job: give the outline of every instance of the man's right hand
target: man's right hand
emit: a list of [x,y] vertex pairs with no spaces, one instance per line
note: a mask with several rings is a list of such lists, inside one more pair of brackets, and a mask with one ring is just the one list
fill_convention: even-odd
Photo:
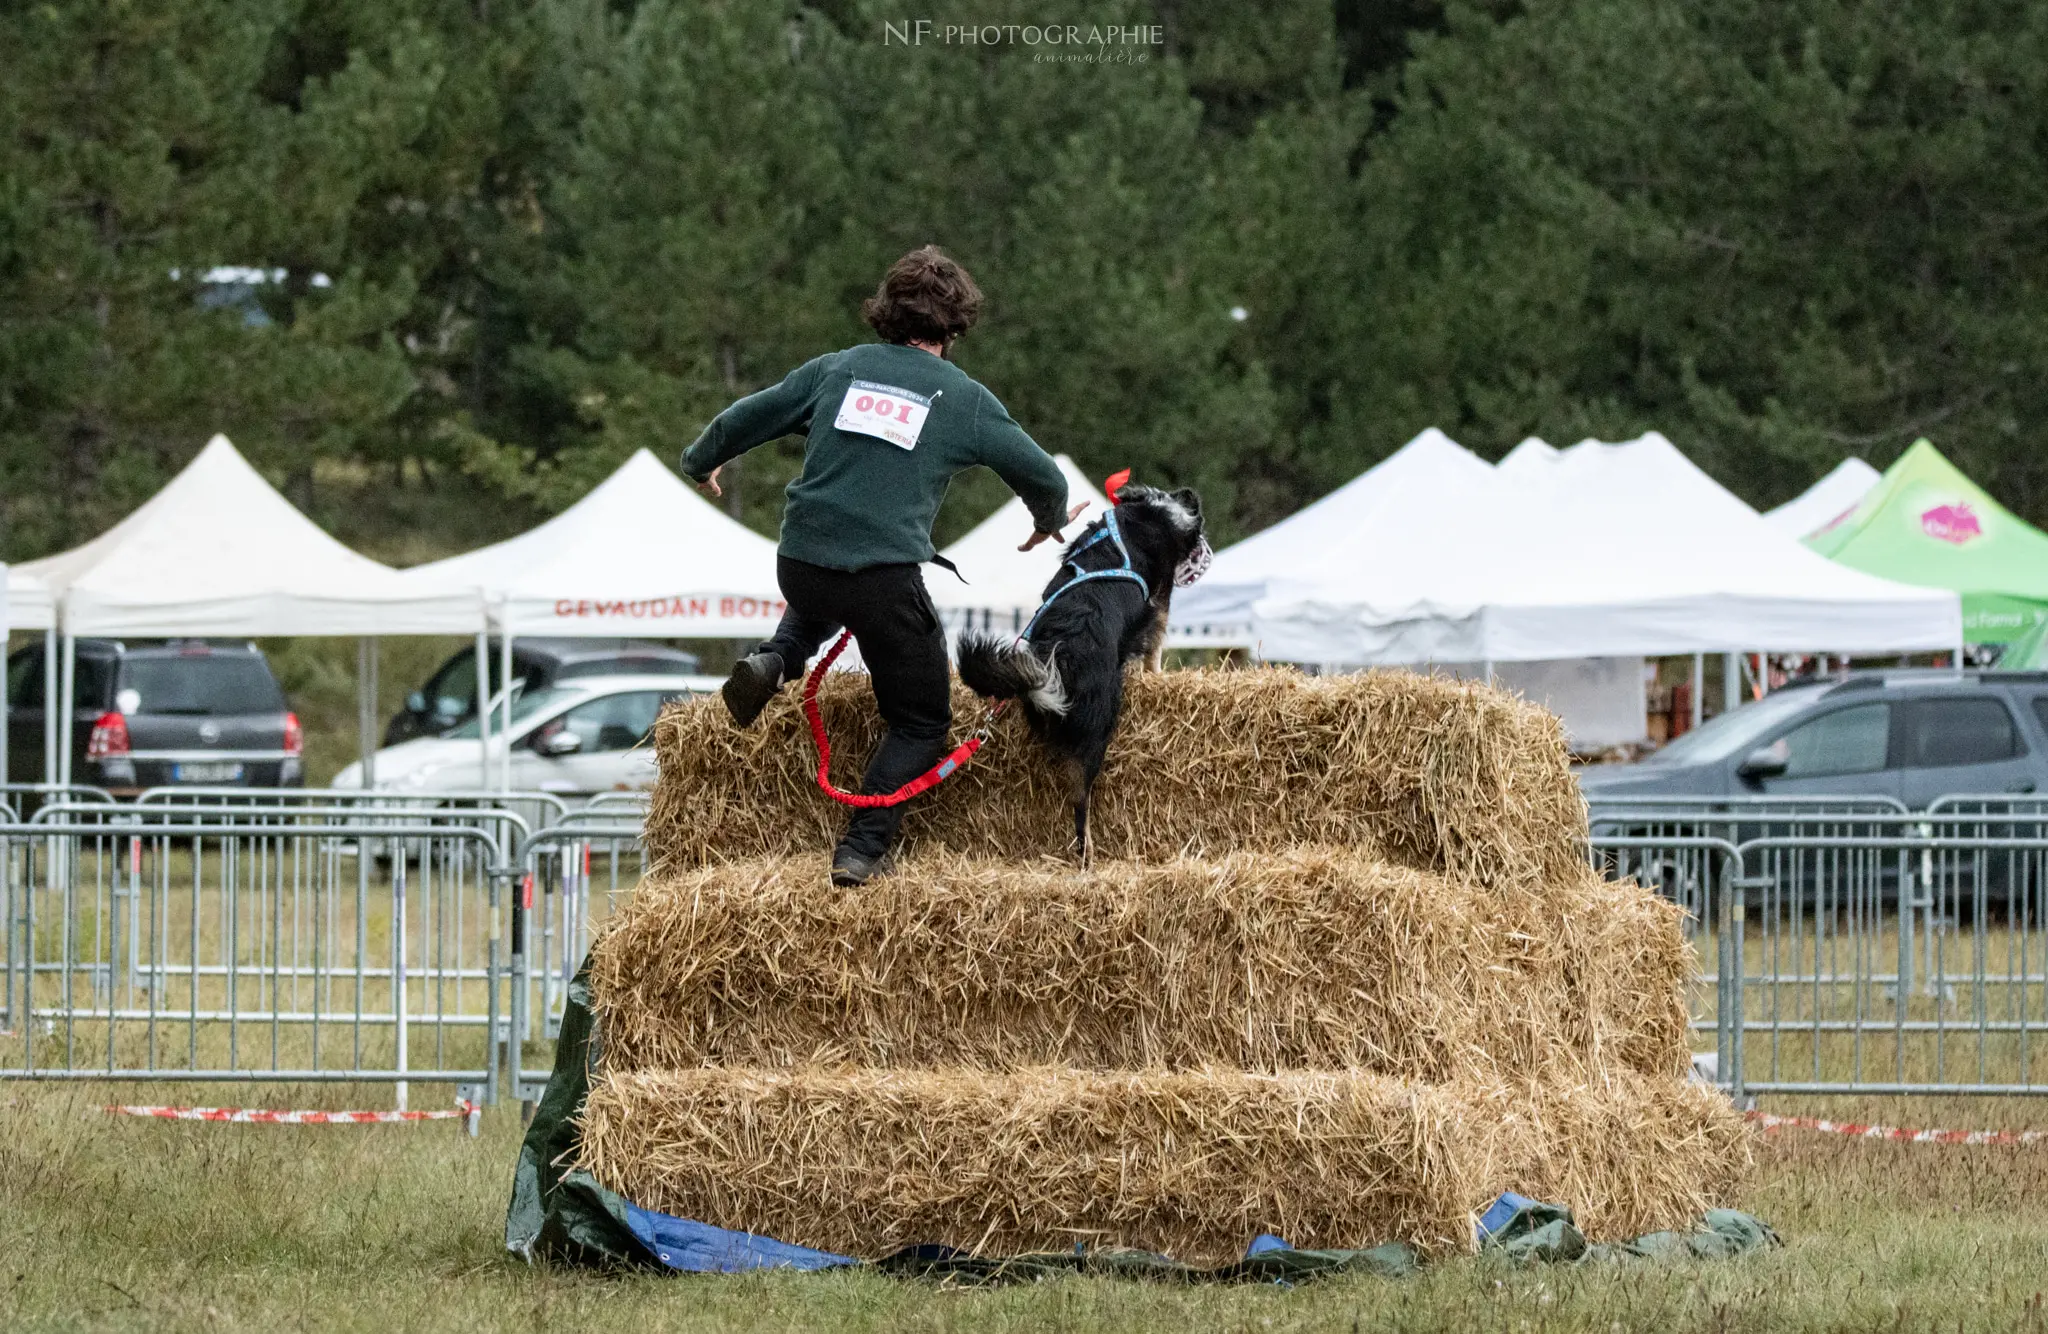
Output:
[[694,483],[700,491],[712,497],[722,497],[722,491],[718,480],[722,465],[716,468],[701,481]]
[[[1048,539],[1059,540],[1061,536],[1061,531],[1046,532],[1036,531],[1017,549],[1021,552],[1028,552]],[[1072,506],[1068,516],[1069,523],[1078,517],[1086,507],[1087,502],[1083,501]]]

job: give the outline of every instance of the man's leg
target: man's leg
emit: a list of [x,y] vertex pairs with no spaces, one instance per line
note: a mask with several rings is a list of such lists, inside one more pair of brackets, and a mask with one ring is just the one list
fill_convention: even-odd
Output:
[[783,684],[800,676],[807,661],[842,627],[829,613],[834,600],[824,585],[845,575],[784,557],[778,557],[778,582],[784,594],[785,611],[773,636],[735,666],[721,693],[736,726],[748,727]]
[[[879,711],[887,729],[863,776],[863,793],[890,793],[925,772],[944,755],[951,724],[949,668],[942,631],[917,565],[891,565],[860,572],[858,595],[849,599],[842,611],[856,638],[869,671]],[[854,810],[840,847],[866,858],[878,857],[893,844],[906,807],[899,805]]]

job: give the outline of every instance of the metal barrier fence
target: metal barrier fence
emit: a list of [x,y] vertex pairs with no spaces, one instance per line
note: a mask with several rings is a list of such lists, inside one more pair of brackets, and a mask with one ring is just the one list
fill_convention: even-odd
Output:
[[41,802],[49,799],[78,800],[112,803],[115,798],[104,789],[91,785],[0,782],[0,815],[8,819],[19,819]]
[[1590,856],[1609,875],[1636,877],[1682,905],[1703,968],[1693,1005],[1694,1030],[1713,1033],[1719,1081],[1739,1096],[1757,1093],[1936,1093],[2008,1094],[2048,1092],[2048,934],[2048,801],[1999,795],[1950,797],[1916,813],[1892,803],[1813,799],[1603,803],[1593,808]]
[[[648,870],[638,811],[612,805],[580,810],[561,823],[536,832],[517,851],[518,862],[530,868],[530,878],[522,883],[523,924],[514,944],[515,990],[526,1013],[539,1013],[542,1037],[557,1037],[569,984],[590,947],[592,930],[606,919]],[[523,1070],[518,1083],[525,1089],[534,1082]],[[523,1033],[527,1024],[514,1020]],[[536,1076],[544,1084],[545,1071]]]
[[11,1035],[0,1043],[0,1077],[391,1083],[402,1100],[414,1080],[454,1084],[495,1097],[504,888],[512,869],[498,848],[524,830],[493,831],[476,823],[379,823],[372,816],[314,808],[287,825],[266,808],[255,821],[215,806],[158,811],[55,803],[35,822],[0,825],[0,885],[6,917],[5,1011]]
[[[569,985],[598,926],[647,871],[639,794],[609,794],[577,808],[547,794],[462,793],[448,800],[343,792],[186,791],[118,804],[88,792],[44,793],[33,819],[0,819],[0,912],[4,917],[4,975],[0,989],[0,1078],[341,1082],[458,1084],[479,1100],[535,1096],[547,1073],[526,1063],[556,1033]],[[1717,1079],[1735,1093],[2048,1093],[2048,798],[1963,795],[1911,812],[1894,802],[1766,799],[1603,803],[1593,809],[1588,855],[1607,875],[1636,877],[1680,904],[1702,965],[1692,1026],[1715,1047]]]
[[325,788],[257,788],[218,786],[180,785],[147,789],[134,798],[136,806],[189,808],[200,804],[242,808],[252,813],[261,808],[279,808],[297,812],[319,808],[374,814],[379,819],[402,821],[418,818],[445,820],[453,813],[508,811],[532,829],[557,823],[568,815],[572,805],[559,794],[535,791],[510,792],[483,790],[440,791],[411,796],[386,789],[373,790]]
[[381,791],[177,787],[118,803],[93,790],[24,789],[39,804],[27,820],[0,800],[0,1078],[391,1083],[402,1106],[412,1083],[452,1084],[479,1101],[497,1101],[506,1075],[532,1086],[545,1072],[523,1071],[515,1053],[557,1033],[568,984],[589,946],[591,928],[644,873],[643,794],[605,794],[578,808],[551,793],[454,792],[408,797]]

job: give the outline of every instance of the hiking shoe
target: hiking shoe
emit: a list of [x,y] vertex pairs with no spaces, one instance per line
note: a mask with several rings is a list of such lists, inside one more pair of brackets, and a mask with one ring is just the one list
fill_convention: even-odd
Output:
[[893,867],[893,857],[887,852],[869,856],[841,846],[834,853],[830,882],[836,887],[857,887],[877,876],[888,873]]
[[720,693],[736,726],[742,729],[750,726],[783,684],[783,661],[777,653],[763,650],[742,659],[735,666]]

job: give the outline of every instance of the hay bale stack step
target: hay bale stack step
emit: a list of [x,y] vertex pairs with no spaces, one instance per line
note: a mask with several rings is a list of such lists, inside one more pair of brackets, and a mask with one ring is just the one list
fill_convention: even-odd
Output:
[[[845,818],[813,785],[814,751],[793,690],[739,732],[715,700],[668,711],[656,732],[662,773],[645,831],[655,868],[595,947],[592,983],[603,1053],[581,1121],[579,1163],[642,1206],[863,1257],[932,1241],[990,1254],[1127,1245],[1220,1263],[1264,1230],[1304,1247],[1354,1247],[1398,1238],[1435,1252],[1470,1248],[1470,1213],[1505,1188],[1569,1204],[1596,1238],[1693,1224],[1746,1170],[1750,1139],[1724,1098],[1681,1078],[1688,1038],[1682,990],[1693,962],[1673,909],[1641,886],[1603,882],[1582,859],[1587,820],[1554,716],[1480,685],[1394,673],[1312,679],[1286,670],[1131,675],[1126,716],[1093,802],[1094,869],[1071,865],[1065,785],[1012,710],[980,759],[910,808],[899,870],[852,893],[827,887],[825,857]],[[864,679],[838,676],[822,692],[841,786],[853,786],[880,729]],[[956,688],[958,731],[980,720],[980,703]]]
[[716,1064],[768,1067],[838,1062],[892,1068],[971,1066],[996,1071],[1056,1063],[1092,1069],[1360,1069],[1430,1081],[1550,1071],[1571,1078],[1612,1065],[1661,1073],[1682,1069],[1688,1048],[1682,993],[1688,962],[1676,911],[1640,887],[1606,884],[1584,867],[1543,890],[1545,925],[1535,932],[1494,893],[1454,879],[1377,862],[1348,849],[1308,849],[1151,863],[1099,862],[1087,872],[1050,859],[1023,865],[931,853],[852,894],[827,888],[822,854],[669,872],[644,881],[593,949],[593,988],[611,1069],[636,1070]]
[[[1304,843],[1343,845],[1499,890],[1530,887],[1568,873],[1587,824],[1557,719],[1538,707],[1484,686],[1398,672],[1311,678],[1289,670],[1130,673],[1125,716],[1095,795],[1090,827],[1099,856],[1139,859],[1277,849]],[[798,853],[831,846],[845,817],[814,785],[815,756],[795,690],[784,690],[750,730],[735,730],[717,700],[697,701],[668,711],[656,732],[661,774],[645,830],[655,864],[670,867]],[[1011,709],[979,759],[912,807],[904,827],[908,843],[1015,861],[1065,849],[1073,827],[1062,780]],[[828,678],[820,700],[834,742],[836,783],[853,787],[880,730],[864,677]],[[982,703],[955,685],[956,733],[980,720]]]
[[580,1159],[604,1184],[647,1207],[842,1253],[874,1258],[907,1243],[939,1242],[990,1254],[1132,1245],[1207,1264],[1234,1258],[1257,1232],[1273,1231],[1300,1247],[1357,1247],[1397,1238],[1438,1253],[1471,1247],[1470,1211],[1505,1187],[1569,1203],[1594,1237],[1688,1225],[1746,1167],[1749,1147],[1738,1117],[1723,1100],[1676,1080],[1623,1077],[1600,1085],[1417,1084],[1354,1072],[1255,1074],[1229,1070],[1106,1074],[1053,1069],[1014,1072],[700,1069],[607,1074],[594,1085],[584,1114]]

